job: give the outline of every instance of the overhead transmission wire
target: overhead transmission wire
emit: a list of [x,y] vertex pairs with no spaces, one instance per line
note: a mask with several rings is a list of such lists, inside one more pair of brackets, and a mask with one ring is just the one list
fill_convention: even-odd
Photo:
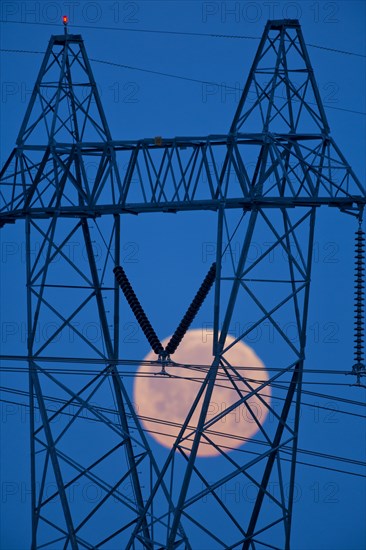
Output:
[[[121,366],[138,366],[142,365],[160,368],[162,364],[157,360],[131,359],[113,359],[108,357],[102,358],[92,358],[49,356],[16,356],[1,354],[0,361],[22,362],[32,360],[40,362],[52,363],[50,362],[72,364],[72,363],[81,364],[100,365],[113,364]],[[278,372],[285,370],[280,367],[255,366],[247,365],[243,366],[231,364],[236,370],[242,370],[246,372]],[[206,372],[211,366],[211,364],[195,363],[183,363],[172,361],[168,364],[172,368],[184,368]],[[304,368],[303,372],[307,374],[316,374],[349,375],[350,371],[335,369],[326,369]],[[70,369],[49,367],[49,371],[68,374],[88,374],[100,371],[96,369],[74,368]],[[7,372],[27,371],[27,367],[5,367],[0,365],[0,370]],[[72,288],[91,288],[80,286],[72,286]],[[110,290],[115,290],[111,286]],[[104,286],[101,290],[105,290]]]
[[[118,360],[114,361],[113,359],[97,360],[90,359],[80,362],[86,362],[111,365],[112,364],[129,366],[143,365],[161,369],[161,363],[157,361],[129,360]],[[75,369],[56,368],[48,367],[48,372],[60,375],[81,375],[88,376],[101,372],[97,369]],[[256,383],[262,383],[263,379],[258,379],[248,375],[252,371],[280,372],[284,370],[280,368],[266,367],[235,366],[236,370],[241,371],[246,371],[246,380]],[[202,375],[207,373],[210,366],[206,365],[182,364],[173,362],[166,366],[172,369],[177,368],[185,368],[198,371]],[[165,378],[166,375],[159,373],[119,371],[124,377],[159,378]],[[338,375],[347,376],[351,374],[349,371],[328,370],[304,369],[304,374],[315,374]],[[355,384],[343,382],[313,381],[304,381],[304,383],[334,386],[349,387],[355,386]],[[5,367],[0,365],[0,372],[7,373],[19,373],[28,374],[27,367]],[[33,359],[48,362],[56,359],[60,362],[64,362],[69,363],[74,361],[78,362],[77,358],[39,358],[37,357]],[[202,382],[202,376],[190,377],[182,377],[170,374],[174,378],[183,378],[191,381]],[[288,389],[275,382],[272,385],[282,389]],[[2,357],[0,355],[0,360],[9,360],[8,356]],[[16,358],[15,361],[21,361],[21,358]],[[23,360],[29,360],[25,356]],[[326,394],[317,394],[321,396]],[[332,395],[327,397],[331,399]]]
[[[165,72],[142,68],[111,61],[93,58],[89,58],[92,62],[135,71],[142,72],[174,79],[214,86],[218,85],[217,82],[198,79]],[[28,50],[10,49],[0,48],[0,52],[11,53],[45,54],[46,52],[34,50]],[[336,110],[348,112],[355,114],[366,115],[366,112],[346,108],[329,105],[325,105],[326,108]],[[230,86],[224,86],[228,90],[238,91],[238,88]],[[313,102],[307,102],[312,105],[317,105]],[[250,90],[250,93],[255,93],[254,91]],[[283,98],[280,96],[274,96],[277,97]]]
[[[347,463],[357,466],[364,466],[363,462],[358,460],[320,452],[307,449],[298,449],[299,453],[319,458]],[[172,421],[138,415],[138,419],[162,426],[167,426],[176,428],[180,428],[180,424]],[[317,468],[335,471],[359,477],[366,477],[366,475],[357,472],[353,472],[346,470],[337,469],[330,467],[301,461],[297,461],[297,463]],[[209,436],[218,436],[233,440],[253,441],[252,440],[223,432],[215,430],[208,430]],[[261,453],[245,449],[241,449],[227,445],[221,445],[219,446],[228,451],[233,450],[240,452],[257,455],[259,456]],[[175,439],[175,435],[148,428],[141,428],[145,433],[167,436]],[[11,404],[22,406],[29,408],[29,404],[22,403],[14,401],[7,400],[0,398],[0,401]],[[98,411],[104,412],[107,414],[116,414],[116,411],[103,407],[97,407]],[[46,400],[62,404],[67,403],[63,399],[51,398],[44,396]],[[92,418],[81,416],[80,419],[90,420],[97,422],[102,422],[97,418]],[[65,416],[74,417],[74,414],[62,411],[58,413]],[[288,455],[291,455],[291,450],[284,447],[281,452]],[[20,395],[27,395],[27,392],[19,390],[13,392]],[[267,443],[256,439],[254,442],[260,445],[267,445]],[[48,408],[47,411],[54,414],[58,412]],[[187,426],[187,430],[196,428],[191,426]],[[287,461],[291,461],[291,459],[283,459]],[[202,442],[206,445],[210,443]],[[192,437],[189,433],[188,438]]]
[[[296,460],[297,464],[303,465],[319,469],[323,469],[328,471],[332,471],[352,476],[366,478],[366,475],[358,473],[322,465]],[[261,453],[257,452],[221,444],[220,447],[228,451],[233,451],[260,456]],[[143,432],[151,434],[161,435],[173,438],[175,436],[168,433],[158,431],[144,428],[141,428]],[[7,400],[0,398],[0,402],[22,406],[29,408],[29,404],[28,404]],[[281,451],[282,454],[291,455],[291,452],[283,449]],[[60,414],[67,416],[75,416],[71,413],[61,412]],[[98,422],[101,422],[101,420],[89,418],[87,420]],[[291,459],[282,458],[281,460],[291,463]],[[46,408],[46,412],[54,413],[55,411]],[[226,438],[231,437],[227,433],[221,435]],[[160,422],[153,418],[152,418],[148,421],[155,422]],[[335,457],[334,460],[342,460],[342,457]],[[205,445],[209,444],[207,441],[201,441]],[[216,431],[214,435],[220,435]],[[85,417],[82,416],[78,418],[84,419]],[[355,464],[360,465],[356,460]],[[354,459],[345,459],[348,461]],[[35,409],[39,409],[36,405]]]
[[[261,37],[245,35],[233,35],[218,33],[204,33],[188,31],[177,31],[158,29],[146,29],[122,27],[112,27],[96,25],[82,25],[72,24],[68,23],[68,28],[76,28],[96,30],[101,30],[142,33],[181,36],[183,36],[214,38],[248,40],[260,40]],[[305,44],[310,47],[341,54],[353,56],[362,58],[366,58],[366,55],[360,53],[311,43]],[[0,20],[0,23],[33,25],[48,26],[57,26],[59,29],[61,24],[57,23],[19,21]]]
[[[19,362],[31,360],[48,363],[53,362],[70,364],[74,363],[89,364],[98,366],[102,365],[137,366],[143,365],[152,367],[161,368],[161,364],[158,360],[122,359],[115,360],[107,357],[104,359],[87,358],[83,359],[71,357],[63,357],[19,356],[11,357],[13,356],[0,355],[0,361],[12,361]],[[87,375],[100,372],[97,368],[92,369],[74,368],[65,368],[49,367],[48,370],[58,374],[85,374]],[[237,370],[241,370],[247,373],[251,372],[280,372],[285,370],[283,368],[275,367],[265,367],[230,365]],[[172,361],[168,366],[172,368],[184,368],[206,372],[212,366],[207,364],[179,363]],[[345,376],[351,374],[351,371],[332,370],[320,369],[321,370],[304,368],[303,372],[307,374],[313,374],[340,375]],[[23,372],[27,373],[27,367],[18,367],[0,366],[0,371],[5,372]],[[77,286],[71,288],[85,288]],[[128,376],[128,370],[124,373]]]
[[[96,63],[124,69],[137,71],[164,77],[213,86],[218,86],[217,82],[199,79],[156,70],[143,68],[102,59],[93,58],[89,58],[92,62]],[[11,49],[9,48],[0,48],[0,52],[9,53],[17,53],[40,54],[44,55],[45,52],[37,50]],[[354,114],[366,115],[366,112],[330,105],[325,105],[326,108],[336,110],[353,113]],[[337,50],[323,46],[318,47],[324,49],[328,49],[335,52],[366,57],[361,54],[358,54],[341,50]],[[237,91],[239,88],[225,85],[225,89],[232,91]],[[313,102],[307,102],[312,105],[317,105]],[[252,89],[249,93],[255,93]],[[284,99],[280,96],[274,96],[279,98]],[[311,45],[315,48],[319,46]]]
[[[154,419],[156,418],[147,417],[144,419],[154,423],[162,424],[166,423],[169,425],[177,424],[167,421]],[[322,469],[338,471],[344,473],[348,473],[352,475],[360,475],[354,472],[346,472],[346,471],[323,466],[317,465],[313,465],[315,467],[324,468]],[[23,392],[19,390],[9,388],[5,388],[5,392],[6,391],[20,395],[28,395],[28,392]],[[321,394],[314,394],[314,392],[307,392],[305,389],[302,393],[315,395],[318,397],[323,397],[332,399],[337,400],[336,396],[328,396]],[[349,411],[341,411],[345,414],[349,414],[353,416],[358,417],[364,418],[363,415],[358,415]],[[365,403],[361,403],[355,402],[349,400],[341,399],[344,402],[350,402],[354,404],[365,406]],[[197,377],[192,377],[187,379],[196,382],[202,382],[202,379],[197,379]],[[335,456],[334,460],[348,460],[352,461],[354,459],[344,459],[344,457],[339,457]],[[17,402],[11,402],[7,400],[2,399],[3,402],[7,402],[23,406],[21,405],[28,406]],[[231,434],[222,434],[226,437],[233,439],[235,439],[235,436]],[[116,413],[108,409],[100,407],[100,409],[114,414]],[[45,398],[58,402],[64,402],[56,398]],[[162,435],[167,435],[161,432],[155,432],[149,429],[146,431],[153,433],[159,433]],[[317,406],[302,402],[302,404],[315,408]],[[276,385],[281,389],[286,389],[286,387],[280,385]],[[303,464],[312,466],[313,464],[303,463],[298,461],[299,464]],[[227,446],[226,449],[229,450],[234,450],[237,448],[232,448]],[[314,454],[314,452],[309,450],[305,452],[309,454]],[[271,396],[275,399],[285,399],[275,396]],[[320,407],[328,411],[331,410],[327,407]],[[363,463],[357,462],[357,465],[363,465]],[[175,377],[178,378],[183,378],[187,381],[186,377]],[[190,367],[194,369],[192,370],[197,370],[197,367]],[[314,456],[321,456],[317,452]],[[219,385],[223,387],[228,387],[221,384]],[[263,381],[260,379],[259,383]],[[154,374],[149,376],[155,376]],[[324,456],[320,457],[324,459]],[[259,453],[253,453],[256,454],[261,454]],[[206,369],[210,367],[207,366]]]
[[[327,398],[336,401],[346,402],[355,405],[366,406],[366,403],[357,402],[335,396],[320,394],[303,390],[303,394],[312,395],[321,398]],[[324,407],[318,404],[313,404],[301,401],[301,405],[313,408],[317,408],[332,412],[332,410],[328,407]],[[28,392],[23,391],[11,388],[3,388],[3,391],[13,393],[20,395],[29,395]],[[364,419],[366,416],[355,413],[338,409],[333,411]],[[12,402],[8,400],[0,399],[0,401],[6,402],[18,405],[27,405],[17,402]],[[148,418],[147,420],[151,422],[164,423],[165,421],[155,420],[157,419]],[[57,398],[45,397],[51,401],[64,402]],[[272,396],[273,399],[284,401],[285,399],[278,396]],[[189,380],[197,382],[202,382],[202,380],[198,380],[195,378],[188,378]],[[114,413],[110,409],[99,407],[102,410]],[[278,384],[275,386],[281,389],[285,389],[287,388]],[[324,469],[331,469],[335,471],[342,471],[330,468],[324,467]],[[221,387],[228,387],[220,384]],[[342,461],[342,456],[338,458]],[[152,432],[152,429],[147,431]],[[188,379],[183,377],[186,381]],[[182,378],[181,376],[176,378]],[[321,467],[320,465],[315,467]],[[229,446],[227,449],[230,450]],[[353,473],[352,475],[357,475]],[[341,472],[348,473],[343,471]]]
[[[356,459],[323,453],[309,449],[299,449],[300,453],[320,458],[348,463],[357,466],[365,466],[364,462]],[[157,419],[153,417],[137,415],[140,420],[157,424],[160,426],[167,426],[177,428],[181,428],[179,423],[163,419]],[[209,432],[211,436],[213,435],[223,437],[227,439],[238,440],[243,441],[242,437],[231,434],[210,429]],[[171,434],[147,428],[141,428],[145,432],[168,436],[174,438],[175,436]],[[97,405],[96,409],[103,413],[115,415],[118,411],[105,407],[98,407]],[[45,400],[55,402],[59,404],[63,404],[67,403],[65,400],[48,396],[44,396]],[[30,407],[28,404],[10,400],[0,399],[0,401],[26,407]],[[12,390],[8,387],[8,391],[17,395],[28,395],[28,392],[20,390]],[[73,414],[62,411],[56,411],[52,409],[47,409],[54,414],[60,414],[73,417]],[[97,418],[92,418],[81,416],[80,418],[86,420],[91,420],[97,422],[102,422]],[[364,475],[353,472],[342,470],[343,473],[365,477]],[[227,445],[222,445],[222,447],[228,450],[241,450],[236,447],[231,447]],[[267,443],[256,439],[254,442],[261,445],[266,445]],[[290,455],[290,450],[285,447],[282,452]],[[321,467],[321,465],[304,463],[310,466],[317,467]],[[187,426],[187,432],[191,429],[197,429],[192,426]],[[190,438],[192,434],[188,434],[184,439]],[[244,438],[245,441],[253,441],[250,439]],[[249,452],[245,449],[242,449],[242,452]],[[261,453],[253,453],[258,455]],[[328,469],[328,467],[323,468]]]
[[[168,368],[172,369],[169,375],[171,378],[188,380],[193,382],[202,383],[204,377],[207,373],[210,367],[209,365],[179,364],[172,363]],[[48,372],[60,375],[84,375],[88,376],[100,373],[98,369],[60,369],[48,367]],[[331,400],[336,400],[346,403],[366,407],[366,402],[362,402],[328,394],[315,392],[308,390],[303,390],[304,394]],[[280,372],[284,369],[269,367],[250,367],[234,366],[237,371],[244,371],[246,374],[246,379],[254,383],[261,384],[264,379],[258,379],[248,376],[248,372],[257,370],[261,371]],[[165,379],[166,375],[147,371],[139,372],[124,371],[118,370],[119,374],[124,377],[155,378]],[[119,360],[114,363],[121,365],[140,365],[161,368],[161,364],[159,361]],[[338,375],[349,376],[349,371],[328,370],[317,371],[316,369],[303,369],[304,375],[309,373],[316,374]],[[2,367],[0,364],[0,372],[29,374],[27,368],[23,367]],[[176,374],[172,374],[177,367],[195,371],[201,376],[180,376]],[[323,385],[339,385],[343,387],[353,387],[356,385],[349,383],[331,383],[326,381],[320,383]],[[278,382],[271,382],[271,385],[281,390],[287,391],[288,387]],[[99,364],[113,364],[114,360],[93,360]],[[60,361],[71,362],[67,359],[56,358]],[[235,377],[235,380],[240,381],[240,377]],[[221,384],[222,387],[227,388],[229,387]],[[218,380],[227,380],[222,377]],[[89,362],[93,362],[92,358]]]
[[[306,407],[318,409],[326,411],[332,413],[332,412],[346,415],[364,419],[366,420],[366,415],[361,414],[341,409],[333,409],[330,407],[321,405],[318,403],[314,404],[303,401],[301,401],[301,405]],[[29,392],[25,390],[21,390],[14,387],[0,386],[0,392],[17,394],[15,395],[29,396]],[[261,397],[268,397],[274,400],[279,401],[285,401],[284,397],[270,395],[261,391],[260,394]],[[49,396],[47,396],[47,399],[53,401],[64,402],[63,400]],[[228,389],[228,387],[221,384],[217,385],[217,387]],[[118,409],[115,402],[116,412]]]
[[[310,454],[322,458],[332,458],[332,459],[351,463],[360,466],[364,466],[363,462],[356,459],[352,459],[347,457],[340,457],[337,455],[330,455],[326,453],[305,449],[301,449],[301,452],[305,454]],[[169,426],[170,427],[180,428],[181,424],[177,422],[171,421],[164,419],[158,419],[155,417],[137,415],[138,419],[156,424]],[[222,432],[210,429],[208,432],[217,436],[218,435],[229,439],[233,439],[242,441],[243,438],[232,433]],[[97,411],[107,414],[116,415],[119,411],[105,407],[93,405]],[[64,405],[68,403],[72,404],[65,400],[48,396],[44,396],[45,400]],[[29,404],[16,401],[12,401],[4,399],[0,399],[0,401],[26,407],[29,407]],[[13,393],[17,395],[22,395],[26,396],[29,392],[7,388],[8,393]],[[47,411],[57,415],[61,414],[74,417],[74,413],[67,413],[63,411],[56,411],[52,408]],[[173,437],[171,433],[160,432],[145,428],[143,431]],[[83,416],[79,416],[79,418],[98,422],[102,422],[101,419]],[[254,440],[255,443],[265,445],[268,443],[258,440]],[[188,425],[187,430],[197,429],[195,427]],[[244,438],[245,441],[253,441],[251,438]],[[127,416],[132,417],[128,413]],[[229,448],[233,450],[237,448]],[[190,437],[191,433],[187,436]]]
[[[366,407],[366,402],[357,401],[350,399],[338,396],[303,390],[303,394],[322,399],[327,399],[332,402],[339,402],[357,406]],[[199,383],[202,383],[203,378],[192,377],[172,376],[170,377],[178,380],[182,380]],[[259,394],[263,397],[270,397],[275,400],[285,401],[285,398],[275,395],[267,395],[262,390]],[[301,402],[301,404],[307,406],[315,408],[319,408],[330,411],[332,410],[328,407],[322,406],[318,404],[312,405],[311,403]],[[127,373],[118,371],[121,376],[126,377],[141,377],[141,374],[137,373]],[[286,391],[288,390],[287,386],[276,383],[272,383],[270,385],[278,389]],[[341,413],[354,415],[359,417],[366,418],[365,416],[342,410],[338,409],[334,412],[340,411]],[[225,389],[232,389],[230,386],[217,382],[216,386]],[[156,374],[150,374],[143,377],[156,379]],[[159,377],[162,379],[166,379],[166,375]],[[9,391],[16,391],[16,389],[9,388]],[[259,381],[253,381],[260,384],[263,380]],[[223,381],[222,377],[219,381]],[[103,373],[104,375],[109,373]]]
[[[161,369],[161,365],[159,361],[121,360],[114,361],[109,359],[101,360],[69,358],[35,358],[35,360],[39,360],[47,362],[56,359],[60,362],[87,362],[101,364],[109,364],[137,366],[143,365]],[[184,379],[197,382],[202,382],[202,376],[206,374],[211,366],[207,365],[181,364],[172,362],[169,368],[184,368],[197,371],[201,376],[191,377],[183,377],[170,374],[171,377],[178,379]],[[53,374],[64,375],[81,375],[88,376],[101,372],[97,369],[75,369],[55,368],[49,367],[48,371]],[[234,366],[237,371],[245,371],[247,380],[256,383],[263,383],[262,379],[253,378],[247,375],[252,371],[257,371],[279,372],[284,369],[268,367]],[[347,399],[323,393],[313,392],[309,390],[303,390],[303,393],[322,398],[333,400],[337,400],[348,403],[366,407],[366,403]],[[167,376],[160,373],[122,371],[118,370],[123,377],[160,378],[164,379]],[[351,373],[347,371],[329,370],[303,369],[304,374],[315,374],[338,375],[349,376]],[[356,384],[343,382],[339,383],[326,381],[322,382],[305,380],[303,384],[316,385],[321,385],[341,387],[354,387]],[[23,367],[5,367],[0,365],[0,372],[28,374],[27,368]],[[289,388],[276,382],[270,384],[279,389],[286,390]],[[5,356],[0,359],[6,360],[10,358]],[[23,360],[19,357],[17,361]],[[23,359],[27,360],[25,356]]]

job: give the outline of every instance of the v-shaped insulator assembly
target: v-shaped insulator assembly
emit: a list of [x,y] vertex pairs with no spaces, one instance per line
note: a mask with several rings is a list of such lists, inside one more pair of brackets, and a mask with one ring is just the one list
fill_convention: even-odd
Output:
[[164,349],[142,307],[130,283],[124,270],[121,266],[116,266],[113,271],[130,307],[154,352],[158,355],[168,356],[174,353],[179,345],[204,301],[214,282],[216,275],[216,263],[213,263],[196,295],[178,327],[169,342],[164,351]]

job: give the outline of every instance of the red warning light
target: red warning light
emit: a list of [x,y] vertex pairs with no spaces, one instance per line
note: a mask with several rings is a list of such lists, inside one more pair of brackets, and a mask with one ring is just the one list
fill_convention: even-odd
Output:
[[64,15],[62,18],[63,24],[66,25],[67,25],[68,21],[68,16]]

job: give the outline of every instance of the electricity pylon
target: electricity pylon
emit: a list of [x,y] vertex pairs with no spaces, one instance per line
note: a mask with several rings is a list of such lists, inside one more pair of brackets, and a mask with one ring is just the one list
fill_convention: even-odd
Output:
[[[126,141],[112,139],[81,35],[67,33],[51,37],[15,146],[1,173],[0,188],[1,197],[0,226],[24,220],[26,236],[26,264],[29,384],[31,419],[32,549],[45,548],[217,548],[290,548],[295,474],[315,220],[319,206],[332,206],[361,220],[366,198],[365,190],[332,138],[299,23],[295,20],[268,21],[228,134],[203,137],[161,138]],[[127,362],[119,345],[121,292],[112,270],[121,263],[120,217],[126,213],[209,210],[217,215],[216,266],[213,294],[213,363],[202,369],[203,379],[189,413],[163,463],[158,463],[120,370],[120,364],[138,365],[142,358]],[[270,323],[279,338],[274,367],[268,380],[258,381],[253,373],[229,362],[229,350],[264,323]],[[226,416],[244,408],[258,428],[258,435],[236,451],[217,443],[212,435]],[[355,373],[359,381],[365,373],[362,348],[362,258],[357,273],[358,281]],[[257,489],[255,498],[244,505],[225,501],[222,488],[239,480],[247,480]],[[208,416],[213,390],[219,382],[236,392],[234,405]],[[216,446],[218,467],[208,480],[204,462],[196,457],[200,444]],[[101,499],[76,502],[72,495],[78,484],[89,482],[100,489]],[[232,318],[247,319],[249,314],[253,322],[229,347],[226,343]],[[269,236],[273,244],[253,262],[248,261],[248,250],[257,237]],[[73,238],[84,244],[88,266],[81,268],[69,250]],[[79,328],[84,319],[93,319],[101,325],[102,337],[98,342]],[[56,355],[50,355],[50,344],[66,331],[73,336],[73,341]],[[268,272],[267,256],[276,249],[284,252],[288,261]],[[37,340],[37,329],[51,319],[55,328],[44,343]],[[281,327],[281,318],[295,322],[297,339],[290,339]],[[251,407],[255,396],[273,421],[261,424],[260,413]],[[93,242],[97,238],[107,250],[102,265],[96,260]],[[283,396],[279,412],[263,395]],[[97,168],[93,182],[88,175],[87,164],[91,159]],[[232,238],[240,241],[240,255],[233,254]],[[189,425],[196,408],[199,412],[197,426]],[[55,396],[53,412],[48,411],[48,396]],[[76,368],[85,370],[82,380],[71,371]],[[157,355],[156,366],[170,361]],[[35,241],[41,241],[38,253],[33,253]],[[101,368],[96,374],[89,369],[97,365]],[[191,444],[187,450],[187,430]],[[225,253],[231,261],[222,262]],[[172,365],[169,376],[176,376]]]

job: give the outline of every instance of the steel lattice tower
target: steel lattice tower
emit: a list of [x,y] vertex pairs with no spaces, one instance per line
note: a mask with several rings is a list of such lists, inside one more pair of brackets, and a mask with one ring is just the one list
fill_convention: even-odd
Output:
[[[361,220],[366,198],[366,192],[332,138],[299,23],[295,20],[268,21],[228,135],[128,141],[112,139],[81,35],[67,34],[51,37],[15,147],[1,174],[0,225],[25,222],[27,256],[26,271],[28,323],[28,355],[31,420],[32,548],[192,548],[191,531],[199,532],[207,547],[243,548],[279,547],[272,540],[282,540],[280,548],[289,548],[296,462],[315,220],[319,206],[332,206]],[[158,464],[118,367],[125,362],[119,345],[121,292],[112,270],[121,263],[121,239],[120,220],[123,215],[210,209],[217,215],[216,268],[213,295],[214,353],[187,419],[163,464]],[[269,321],[280,338],[277,355],[281,358],[271,379],[258,383],[229,363],[225,343],[233,315],[244,316],[249,310],[255,323],[234,341],[234,346],[256,327]],[[245,453],[228,453],[212,439],[212,425],[243,405],[258,424],[259,435],[245,443]],[[244,477],[257,486],[257,496],[251,505],[230,507],[219,494],[224,483]],[[236,404],[213,417],[207,416],[214,385],[225,380],[237,393]],[[103,491],[102,500],[79,507],[70,499],[70,488],[88,479]],[[201,442],[216,446],[221,460],[215,479],[208,479],[196,453]],[[69,331],[74,337],[74,355],[50,356],[49,345],[62,331]],[[83,271],[67,252],[68,243],[77,237],[85,246],[89,268]],[[250,245],[262,233],[271,236],[274,244],[251,264],[247,258]],[[77,320],[83,315],[100,323],[103,339],[97,343],[79,330]],[[260,426],[249,403],[255,395],[276,421]],[[274,248],[285,252],[288,262],[268,274],[266,257]],[[260,394],[275,390],[279,384],[286,393],[279,413]],[[41,345],[35,335],[40,324],[51,316],[59,325]],[[353,369],[359,380],[365,372],[361,347],[363,325],[360,319],[357,335],[358,354]],[[79,378],[59,373],[72,367],[100,366],[100,372]],[[279,314],[295,322],[298,339],[291,342],[278,323]],[[108,251],[101,270],[96,262],[92,239],[101,238]],[[221,512],[223,525],[215,525],[214,514],[200,515],[200,503],[209,496],[212,508]],[[191,451],[186,451],[186,430],[197,407],[199,411],[197,428],[190,431]],[[58,406],[51,415],[44,396],[57,394]],[[88,178],[86,166],[91,159],[98,166],[94,182]],[[240,240],[240,255],[234,255],[229,245],[234,237]],[[60,426],[59,417],[72,405],[75,413]],[[85,410],[95,422],[86,430],[82,417]],[[56,490],[48,496],[43,490],[48,482],[55,482]],[[273,495],[268,486],[274,481],[280,485],[279,495]],[[42,243],[38,254],[30,253],[36,239]],[[127,480],[133,490],[127,496],[121,488]],[[95,402],[114,408],[112,416]],[[222,262],[223,253],[229,253],[231,262]],[[102,232],[98,235],[93,224],[96,219]],[[118,166],[128,165],[123,175]]]

